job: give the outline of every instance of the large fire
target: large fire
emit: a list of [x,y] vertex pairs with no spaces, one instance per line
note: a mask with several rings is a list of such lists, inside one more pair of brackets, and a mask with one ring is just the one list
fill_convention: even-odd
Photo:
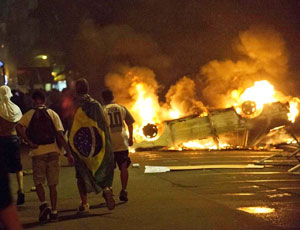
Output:
[[[289,81],[291,85],[294,80],[289,72],[288,50],[285,45],[286,43],[280,33],[269,27],[260,25],[248,27],[250,28],[240,32],[232,44],[236,59],[226,58],[222,60],[212,60],[200,67],[199,71],[191,74],[193,79],[184,76],[169,88],[164,98],[160,98],[157,93],[165,89],[157,83],[155,71],[164,70],[158,75],[168,82],[172,82],[172,76],[169,71],[164,77],[163,72],[172,67],[172,57],[167,62],[157,63],[147,56],[148,61],[134,62],[130,65],[122,63],[113,67],[113,71],[107,74],[105,78],[105,84],[114,92],[116,102],[124,105],[130,110],[136,121],[134,126],[136,143],[147,142],[150,146],[167,139],[163,134],[171,138],[164,146],[170,146],[183,140],[190,140],[194,132],[200,135],[195,138],[202,139],[197,141],[198,148],[211,148],[204,144],[202,138],[207,135],[214,135],[217,140],[213,140],[209,145],[215,148],[224,148],[220,143],[222,137],[218,138],[219,133],[215,133],[211,129],[201,136],[194,124],[190,123],[188,127],[177,127],[182,133],[172,128],[173,123],[172,119],[177,119],[173,122],[179,125],[191,117],[200,116],[198,120],[205,121],[209,126],[211,122],[210,118],[219,108],[224,113],[229,110],[234,112],[232,117],[238,114],[238,120],[247,123],[255,122],[261,118],[266,120],[270,118],[270,123],[274,122],[271,126],[287,125],[294,122],[298,115],[299,99],[284,95],[275,88],[271,83]],[[180,143],[182,148],[193,148],[190,143]],[[250,131],[256,124],[251,127],[245,127],[245,132]],[[206,107],[197,97],[201,95],[202,100],[206,102]],[[170,124],[169,129],[165,133],[165,124]],[[259,130],[264,134],[269,130]],[[236,126],[227,125],[234,130]],[[255,146],[258,140],[250,144]],[[219,119],[226,125],[226,120]],[[183,133],[186,133],[187,137],[182,137]],[[216,141],[220,146],[214,146]],[[241,143],[233,143],[238,146]],[[288,85],[282,83],[283,87]]]
[[[152,94],[147,93],[145,83],[140,82],[134,85],[135,94],[137,95],[135,100],[130,109],[134,116],[138,118],[136,123],[134,126],[134,133],[136,141],[141,141],[143,140],[152,141],[156,140],[159,135],[162,120],[175,119],[189,115],[182,111],[174,104],[170,106],[163,105],[157,106],[158,102],[157,96]],[[260,114],[265,104],[278,101],[286,103],[289,109],[288,118],[291,122],[294,122],[299,113],[298,109],[299,99],[295,98],[283,97],[281,93],[276,91],[272,85],[268,81],[264,80],[265,81],[258,81],[254,82],[254,85],[246,89],[232,90],[231,97],[232,104],[227,107],[234,107],[238,114],[245,117],[252,118]],[[217,146],[212,140],[193,140],[188,142],[183,143],[179,146],[175,146],[171,149],[221,149],[230,147],[227,143],[222,143]],[[149,135],[145,135],[145,130],[148,130]],[[154,131],[154,127],[158,127]]]
[[[252,87],[246,89],[240,96],[240,97],[236,99],[240,102],[240,104],[236,104],[233,106],[241,107],[242,104],[246,102],[250,101],[255,103],[256,109],[256,110],[253,114],[256,116],[261,112],[265,104],[274,102],[278,101],[283,102],[287,102],[289,111],[288,116],[289,121],[293,122],[294,124],[295,120],[299,113],[298,107],[299,103],[299,99],[298,98],[284,97],[281,93],[276,91],[273,86],[268,81],[264,80],[265,81],[256,81]],[[236,112],[241,113],[241,109],[239,107]]]
[[289,102],[289,108],[288,119],[293,123],[294,123],[296,119],[299,114],[298,106],[300,101],[299,98],[293,97],[295,98],[292,98]]
[[267,81],[259,81],[254,83],[254,86],[251,87],[246,89],[242,95],[241,94],[240,98],[243,102],[248,101],[254,101],[258,110],[260,110],[262,109],[264,104],[274,102],[276,101],[274,87]]
[[147,92],[143,83],[136,83],[138,84],[134,84],[134,88],[136,91],[137,98],[130,110],[134,115],[139,117],[138,121],[141,121],[141,123],[136,122],[134,126],[134,130],[135,138],[138,142],[144,139],[148,139],[146,135],[144,135],[143,128],[148,124],[156,124],[158,125],[161,121],[159,115],[159,111],[156,110],[154,105],[157,103],[156,99],[151,94],[147,94]]

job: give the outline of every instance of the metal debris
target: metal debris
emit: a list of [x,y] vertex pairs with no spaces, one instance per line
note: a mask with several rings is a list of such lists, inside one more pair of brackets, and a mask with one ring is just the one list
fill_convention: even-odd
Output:
[[145,170],[144,173],[160,173],[172,171],[178,171],[191,170],[210,169],[261,169],[265,167],[262,165],[248,164],[244,164],[246,165],[199,165],[179,166],[145,166]]

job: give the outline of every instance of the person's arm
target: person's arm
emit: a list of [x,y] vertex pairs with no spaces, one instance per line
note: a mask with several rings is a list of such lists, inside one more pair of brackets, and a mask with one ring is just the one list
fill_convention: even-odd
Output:
[[4,163],[2,157],[0,160],[0,220],[4,225],[5,229],[13,230],[17,230],[22,229],[18,216],[16,208],[14,204],[13,205],[12,195],[10,190],[9,177],[7,171],[5,171]]
[[129,134],[128,143],[129,146],[132,146],[133,144],[133,124],[135,121],[131,114],[130,113],[127,109],[128,108],[124,107],[125,111],[125,122],[127,126]]
[[22,124],[18,123],[16,126],[16,129],[18,133],[18,136],[19,134],[30,147],[31,148],[37,148],[38,146],[38,145],[33,143],[27,136],[26,133],[26,129]]
[[56,138],[58,146],[62,146],[66,152],[65,156],[67,157],[69,164],[73,164],[73,156],[72,158],[71,150],[68,144],[65,139],[64,134],[64,129],[60,118],[56,112],[50,109],[48,110],[47,110],[53,122],[53,124],[56,130]]
[[129,134],[128,145],[131,146],[133,145],[133,125],[131,124],[129,125],[127,125]]
[[70,147],[69,146],[64,137],[63,131],[57,131],[57,140],[61,146],[65,149],[66,153],[65,156],[67,157],[69,164],[73,164],[74,161],[72,156]]
[[1,210],[0,211],[0,219],[3,224],[4,224],[5,228],[5,229],[12,230],[19,230],[23,229],[19,220],[16,208],[14,204],[12,202],[10,205],[5,208]]

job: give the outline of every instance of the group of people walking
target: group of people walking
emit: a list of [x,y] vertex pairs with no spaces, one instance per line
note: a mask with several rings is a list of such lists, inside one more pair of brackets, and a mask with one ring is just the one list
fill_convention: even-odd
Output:
[[[130,161],[128,149],[133,143],[133,127],[134,119],[126,107],[115,103],[112,91],[107,89],[102,92],[103,106],[89,95],[89,85],[86,79],[82,78],[76,81],[75,88],[76,95],[67,113],[70,126],[65,130],[60,117],[55,111],[45,106],[46,96],[42,90],[33,91],[32,98],[35,106],[24,114],[10,99],[12,95],[9,86],[0,86],[0,176],[1,188],[0,201],[0,221],[9,229],[16,229],[17,219],[16,210],[13,203],[8,182],[8,173],[16,173],[19,188],[17,193],[18,197],[16,204],[21,206],[25,201],[22,168],[20,156],[20,139],[24,141],[30,148],[32,160],[33,181],[40,204],[39,222],[58,221],[57,200],[57,186],[59,182],[59,157],[64,152],[70,164],[74,165],[76,174],[77,185],[80,197],[79,214],[89,212],[89,206],[87,196],[89,192],[102,193],[109,210],[114,209],[115,203],[112,188],[115,166],[119,167],[122,188],[119,195],[120,201],[128,201],[127,187],[128,177],[128,168]],[[44,188],[46,182],[49,189],[50,201],[50,207],[47,201]],[[15,218],[5,218],[9,215]],[[128,129],[129,137],[127,134],[126,127]]]

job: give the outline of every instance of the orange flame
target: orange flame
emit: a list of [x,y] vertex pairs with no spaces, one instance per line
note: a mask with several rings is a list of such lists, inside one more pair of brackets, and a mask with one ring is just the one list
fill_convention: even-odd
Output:
[[132,108],[132,110],[138,112],[139,116],[143,118],[143,124],[141,125],[145,125],[148,123],[154,123],[159,122],[157,114],[157,111],[155,111],[154,106],[154,101],[152,97],[146,94],[146,91],[143,84],[142,83],[138,83],[137,85],[136,83],[136,89],[138,93],[138,97],[134,104]]
[[156,101],[152,94],[147,94],[144,83],[136,83],[135,85],[136,95],[137,93],[137,98],[131,109],[135,116],[136,117],[140,118],[141,122],[138,122],[134,124],[134,128],[135,138],[139,141],[147,139],[143,133],[143,127],[147,124],[155,124],[160,123],[160,118],[159,120],[158,112],[155,108]]
[[194,149],[192,150],[201,149],[205,149],[214,150],[221,149],[225,149],[230,147],[230,145],[226,143],[218,143],[218,146],[214,141],[208,140],[196,140],[192,141],[186,142],[182,144],[183,148],[188,149]]
[[181,114],[179,110],[175,109],[171,109],[169,112],[169,114],[170,118],[175,119],[180,118]]
[[[153,138],[147,138],[144,134],[143,127],[148,124],[155,124],[159,128],[162,121],[168,119],[176,119],[186,115],[181,111],[173,106],[167,109],[166,107],[159,105],[158,96],[153,92],[149,92],[149,87],[146,83],[140,82],[133,82],[133,87],[135,98],[134,102],[130,109],[134,116],[139,121],[134,124],[134,133],[136,141],[141,141],[145,140],[149,141],[153,141],[159,138],[159,134]],[[274,86],[269,83],[267,80],[255,82],[253,86],[248,88],[245,90],[235,90],[230,94],[234,102],[231,101],[231,106],[234,106],[239,115],[243,113],[241,106],[244,102],[249,101],[255,102],[257,112],[252,116],[258,116],[261,111],[262,111],[264,104],[283,100],[287,101],[287,98],[289,98],[289,108],[288,119],[292,122],[294,122],[299,113],[298,107],[300,100],[299,98],[295,98],[285,97],[279,92],[275,91]],[[224,149],[232,147],[226,143],[220,143],[217,145],[212,139],[206,139],[204,140],[195,140],[186,142],[172,148],[177,150],[188,149]]]
[[265,81],[259,81],[255,82],[253,87],[247,88],[244,92],[240,97],[241,100],[244,101],[254,101],[256,104],[256,108],[258,109],[262,109],[264,104],[273,102],[277,101],[274,96],[275,95],[275,91],[274,88],[268,81],[264,80]]
[[[254,83],[254,86],[248,88],[241,93],[236,90],[233,91],[231,95],[237,102],[234,105],[236,109],[237,113],[241,114],[242,112],[241,106],[244,102],[249,101],[255,102],[256,106],[257,113],[255,113],[255,116],[259,115],[263,108],[264,104],[278,101],[282,101],[279,99],[282,97],[280,93],[276,92],[273,85],[271,85],[268,81],[264,80],[265,81],[258,81]],[[217,146],[213,141],[207,139],[205,140],[197,140],[186,142],[181,144],[177,149],[181,150],[184,149],[193,149],[191,150],[200,149],[223,149],[231,147],[226,143],[221,143]],[[288,117],[289,121],[294,122],[299,113],[298,107],[300,100],[299,98],[292,98],[289,102],[289,110]]]
[[289,102],[289,109],[288,118],[293,124],[296,118],[299,114],[298,106],[299,106],[300,99],[298,98],[285,97],[279,92],[275,90],[273,85],[271,85],[268,81],[264,80],[262,81],[256,81],[253,86],[248,88],[241,94],[238,90],[234,90],[231,94],[232,98],[237,101],[234,105],[236,109],[237,113],[242,114],[241,106],[244,102],[249,101],[255,102],[257,111],[255,114],[256,117],[262,111],[264,104],[270,103],[278,101],[283,102]]
[[300,99],[298,98],[293,98],[289,103],[289,108],[288,119],[293,123],[294,123],[296,119],[299,114],[298,106],[300,101]]

